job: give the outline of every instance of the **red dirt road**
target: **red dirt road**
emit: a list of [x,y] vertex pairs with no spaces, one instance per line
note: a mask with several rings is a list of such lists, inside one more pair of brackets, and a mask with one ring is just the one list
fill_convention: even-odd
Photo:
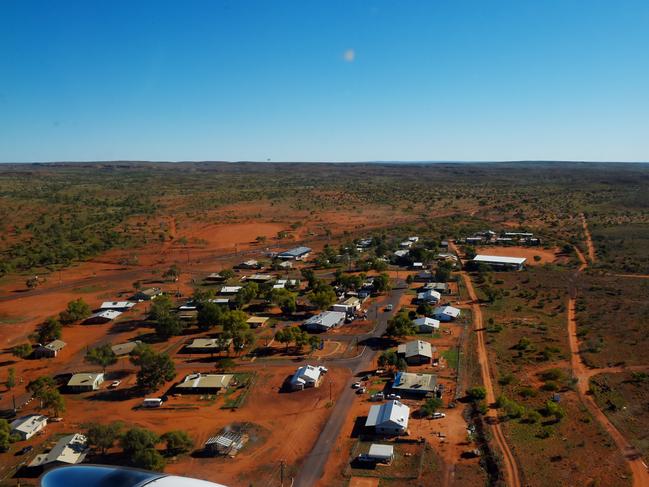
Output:
[[[488,404],[495,403],[495,396],[493,388],[489,366],[488,357],[484,336],[483,320],[481,311],[472,281],[465,272],[460,272],[465,283],[469,296],[472,301],[471,307],[473,318],[474,329],[476,333],[477,341],[478,360],[480,365],[483,383],[487,395],[486,399]],[[494,419],[490,422],[493,433],[493,437],[503,455],[503,466],[506,473],[507,485],[511,487],[520,487],[521,484],[515,459],[507,443],[497,418],[497,411],[493,409],[489,409],[487,416]]]

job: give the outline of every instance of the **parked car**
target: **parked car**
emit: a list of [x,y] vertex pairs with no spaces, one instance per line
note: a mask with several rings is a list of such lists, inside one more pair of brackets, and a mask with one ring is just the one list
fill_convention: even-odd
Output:
[[370,397],[370,400],[375,401],[381,401],[385,399],[385,396],[383,392],[379,392],[374,394]]
[[119,380],[115,380],[110,384],[110,388],[117,388],[121,383],[121,381]]
[[432,419],[441,419],[446,417],[445,413],[436,412],[432,414]]
[[385,306],[384,311],[388,312],[393,310],[393,304],[389,304]]
[[361,387],[361,383],[359,382],[354,382],[351,387],[354,389],[357,389]]
[[23,455],[33,450],[33,446],[25,446],[20,450],[16,452],[16,455]]
[[356,390],[357,395],[358,394],[363,394],[368,390],[364,387],[361,387]]
[[401,396],[396,394],[388,394],[387,399],[392,400],[400,400],[401,398]]

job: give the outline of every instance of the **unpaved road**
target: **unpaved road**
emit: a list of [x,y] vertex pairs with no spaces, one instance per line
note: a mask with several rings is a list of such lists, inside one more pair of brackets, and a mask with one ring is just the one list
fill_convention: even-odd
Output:
[[[477,343],[478,359],[480,366],[483,384],[486,391],[486,399],[488,404],[495,403],[495,398],[489,366],[488,356],[484,336],[485,332],[483,324],[483,320],[481,311],[472,281],[466,272],[462,271],[461,274],[470,297],[472,301],[471,307],[473,318],[473,324],[477,339]],[[487,415],[490,419],[487,422],[491,427],[494,439],[503,455],[503,465],[506,476],[507,485],[511,487],[520,487],[521,483],[515,458],[508,445],[497,418],[497,411],[490,408]]]
[[[567,311],[567,323],[569,343],[571,355],[571,363],[573,374],[577,381],[577,390],[582,401],[592,415],[610,435],[625,458],[633,475],[633,487],[649,487],[649,472],[642,459],[640,452],[632,445],[626,439],[596,404],[592,396],[588,395],[590,377],[601,372],[606,372],[606,369],[590,369],[585,365],[579,352],[579,345],[575,315],[575,307],[577,291],[576,281],[580,273],[588,267],[588,262],[582,252],[575,247],[575,250],[580,261],[580,266],[573,276],[570,288]],[[584,227],[590,254],[592,246],[590,235]],[[582,221],[586,224],[582,214]],[[592,261],[594,259],[594,251]]]
[[589,230],[587,221],[584,214],[581,212],[580,217],[584,234],[586,241],[587,249],[588,253],[588,257],[591,263],[594,263],[596,260],[596,256],[595,249],[593,244],[591,235]]

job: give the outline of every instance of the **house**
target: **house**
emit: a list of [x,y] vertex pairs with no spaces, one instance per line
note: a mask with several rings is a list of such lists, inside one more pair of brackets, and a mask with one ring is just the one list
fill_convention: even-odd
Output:
[[408,249],[413,245],[413,242],[409,240],[407,240],[399,243],[399,245],[401,248]]
[[114,310],[122,312],[127,311],[134,307],[136,303],[129,301],[115,301],[111,302],[107,301],[102,303],[99,310]]
[[220,289],[219,293],[223,295],[233,295],[238,293],[242,288],[242,286],[224,286]]
[[119,357],[130,355],[136,347],[142,343],[140,340],[135,340],[135,341],[118,344],[111,347],[111,349],[116,356]]
[[252,259],[245,261],[236,266],[237,268],[244,269],[255,269],[259,270],[262,269],[262,265],[256,260]]
[[415,270],[420,270],[425,268],[424,263],[422,262],[413,262],[411,266],[412,269]]
[[392,435],[401,435],[406,433],[409,419],[410,408],[397,400],[392,400],[380,405],[371,406],[365,425],[367,427],[373,428],[377,434]]
[[84,320],[84,324],[102,324],[107,323],[111,321],[120,316],[122,312],[114,310],[104,310],[93,314]]
[[398,250],[394,252],[394,256],[398,259],[400,259],[404,258],[409,254],[409,250]]
[[196,310],[185,310],[179,311],[177,315],[180,320],[185,321],[192,321],[198,318],[198,310],[194,309]]
[[419,272],[414,276],[413,280],[416,282],[429,282],[433,280],[434,279],[434,275],[430,271],[426,271],[424,270]]
[[442,306],[435,308],[431,317],[442,322],[448,322],[452,321],[460,316],[461,310],[452,306]]
[[49,358],[53,358],[57,356],[59,351],[63,349],[66,345],[65,341],[59,340],[55,340],[45,345],[36,348],[33,353],[35,358],[40,358],[44,357]]
[[291,261],[287,260],[286,260],[279,263],[278,266],[281,269],[287,270],[292,268],[293,267],[293,263]]
[[408,238],[408,241],[415,243],[419,241],[419,237],[417,236],[412,236]]
[[187,375],[181,383],[176,385],[174,389],[180,393],[202,393],[215,394],[227,388],[234,379],[234,375],[230,374],[208,374],[196,373],[194,374]]
[[450,288],[448,284],[449,283],[441,282],[428,282],[424,287],[424,289],[431,289],[442,294],[450,294]]
[[419,394],[423,395],[435,392],[437,388],[437,379],[436,375],[430,374],[413,373],[401,372],[397,372],[392,385],[393,390],[401,392],[406,392],[412,394]]
[[10,423],[11,433],[19,436],[21,440],[27,440],[29,439],[47,426],[48,418],[43,415],[33,414],[31,415],[23,416]]
[[187,344],[185,348],[188,353],[216,353],[229,348],[232,342],[232,339],[210,338],[194,338],[191,343]]
[[246,322],[249,324],[250,328],[257,328],[265,325],[265,324],[269,319],[268,317],[256,316],[251,316]]
[[431,289],[428,289],[424,291],[417,294],[417,301],[420,303],[430,303],[434,304],[438,302],[441,298],[441,294],[438,292]]
[[69,391],[78,393],[83,392],[87,392],[99,389],[101,384],[104,382],[104,373],[78,373],[73,375],[67,383],[67,387]]
[[361,461],[375,462],[389,464],[394,458],[394,449],[393,445],[371,444],[368,453],[362,454],[357,458]]
[[311,251],[309,247],[301,246],[279,253],[276,257],[281,260],[294,260],[298,261],[301,260],[303,261],[307,259]]
[[61,437],[48,453],[38,454],[29,465],[29,467],[36,467],[60,465],[62,464],[69,465],[80,464],[85,458],[88,451],[87,438],[79,433]]
[[208,282],[222,282],[226,280],[226,277],[222,276],[220,273],[216,272],[212,273],[207,276],[206,276],[204,280]]
[[241,432],[224,430],[221,434],[209,438],[206,442],[204,448],[206,453],[214,455],[220,454],[221,455],[235,456],[245,445],[250,437],[246,434]]
[[485,255],[478,254],[471,261],[474,265],[481,264],[487,265],[497,270],[522,270],[527,259],[525,258],[501,256]]
[[146,288],[146,289],[138,291],[135,295],[130,298],[130,301],[137,301],[135,302],[147,301],[155,299],[162,294],[162,290],[159,288]]
[[431,333],[439,329],[440,325],[440,321],[438,320],[427,317],[424,317],[413,320],[413,324],[416,328],[419,333]]
[[343,312],[335,311],[326,311],[314,316],[305,321],[303,325],[308,331],[327,331],[332,328],[339,326],[345,319],[347,315]]
[[323,375],[326,371],[326,368],[319,366],[305,365],[298,368],[291,378],[289,382],[291,390],[301,390],[312,387],[319,387]]
[[430,343],[420,340],[416,340],[399,345],[397,351],[397,355],[404,358],[409,365],[415,365],[428,363],[432,362],[433,348]]
[[247,281],[259,283],[265,283],[273,279],[273,276],[269,274],[252,274],[254,275],[246,276],[242,277],[241,281]]
[[232,304],[230,298],[215,298],[213,299],[209,299],[208,302],[220,305],[229,306]]
[[360,309],[361,304],[359,299],[355,297],[350,297],[343,302],[334,304],[331,308],[332,311],[342,312],[348,315],[352,315]]
[[365,238],[358,241],[357,246],[364,249],[368,248],[372,245],[373,239],[371,238]]

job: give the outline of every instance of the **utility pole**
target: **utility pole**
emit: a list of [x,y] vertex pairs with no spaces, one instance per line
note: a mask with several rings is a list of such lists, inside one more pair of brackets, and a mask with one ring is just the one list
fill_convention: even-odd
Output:
[[332,382],[330,379],[329,384],[329,401],[331,404],[332,400]]
[[280,463],[280,487],[283,487],[284,479],[284,468],[285,464],[284,460],[281,460]]

